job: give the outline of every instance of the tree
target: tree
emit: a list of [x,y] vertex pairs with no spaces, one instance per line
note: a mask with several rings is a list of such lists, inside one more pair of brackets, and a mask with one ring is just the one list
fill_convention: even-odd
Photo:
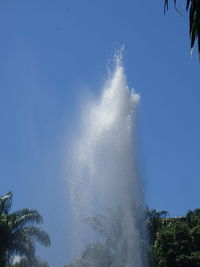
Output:
[[47,247],[50,246],[50,238],[48,234],[40,228],[35,226],[35,224],[40,224],[44,221],[42,217],[37,210],[29,209],[23,209],[10,213],[10,211],[12,204],[12,192],[8,193],[0,198],[0,266],[2,267],[6,265],[11,263],[13,256],[17,255],[22,256],[26,256],[30,260],[35,258],[35,241],[39,242],[42,245]]
[[[191,53],[194,47],[195,42],[197,41],[198,45],[198,49],[199,57],[200,59],[200,1],[198,0],[186,0],[186,12],[189,12],[189,34],[191,50]],[[169,0],[164,0],[164,12],[168,11],[169,4]],[[176,6],[177,1],[176,0],[172,1],[174,2],[175,9],[180,13]]]
[[156,237],[159,231],[163,226],[163,220],[160,219],[165,218],[166,218],[168,214],[168,212],[166,211],[158,211],[154,209],[149,209],[147,206],[145,211],[146,217],[146,221],[149,235],[149,239],[150,245],[154,243],[156,239]]
[[[142,256],[143,266],[146,266],[146,260],[147,244],[144,239],[144,235],[143,231],[146,227],[145,228],[146,223],[144,215],[144,210],[138,208],[138,214],[137,219],[132,217],[132,213],[124,208],[119,207],[115,210],[109,209],[107,215],[98,215],[86,218],[85,220],[99,235],[100,243],[96,243],[88,244],[82,252],[80,257],[65,267],[118,267],[130,265],[130,261],[135,261],[138,255],[138,251],[134,251],[134,249],[140,249]],[[137,244],[137,248],[133,245],[136,239],[138,241],[139,238],[139,244]],[[132,233],[133,221],[137,230],[135,234],[135,229]],[[141,233],[138,231],[141,230]]]
[[155,242],[151,245],[151,255],[153,259],[150,266],[163,267],[196,267],[200,266],[200,208],[193,211],[189,211],[184,217],[174,218],[162,218],[159,220],[163,221],[163,226],[159,230],[157,234]]
[[68,265],[64,266],[67,267],[107,267],[111,266],[113,260],[111,255],[110,254],[110,253],[103,244],[99,243],[95,243],[93,244],[88,244],[81,255],[81,257]]
[[30,260],[28,258],[24,257],[22,258],[21,259],[21,260],[13,265],[11,266],[14,267],[49,267],[48,263],[46,262],[41,261],[38,257],[37,259],[36,257]]
[[[143,215],[139,220],[141,232],[140,235],[140,248],[144,247],[144,251],[143,256],[145,257],[147,247],[149,246],[149,267],[200,267],[200,209],[196,209],[193,211],[188,211],[186,215],[181,217],[169,217],[167,211],[158,211],[147,207],[145,210],[146,217],[142,220]],[[120,208],[114,211],[110,209],[108,216],[98,215],[86,218],[86,222],[91,225],[93,229],[99,233],[102,238],[102,242],[98,243],[88,244],[81,254],[79,258],[64,267],[117,267],[126,266],[127,262],[126,241],[121,236],[123,232],[121,221],[122,218],[125,218],[123,209]],[[146,235],[143,235],[146,224],[149,234],[149,243]],[[142,266],[146,266],[146,261],[145,259]],[[136,242],[132,237],[130,242]],[[134,256],[134,250],[131,251]],[[141,212],[142,215],[145,212]]]

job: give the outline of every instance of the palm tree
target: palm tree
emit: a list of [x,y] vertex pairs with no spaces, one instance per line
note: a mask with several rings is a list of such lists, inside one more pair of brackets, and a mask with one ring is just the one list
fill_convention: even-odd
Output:
[[10,192],[6,194],[0,198],[0,214],[7,214],[9,211],[11,207],[12,201],[12,192]]
[[40,228],[35,226],[34,224],[39,224],[43,222],[43,218],[42,217],[37,210],[29,209],[22,209],[16,212],[10,213],[10,211],[12,204],[12,192],[8,193],[0,198],[0,266],[2,267],[8,264],[12,261],[13,256],[17,255],[22,256],[26,256],[30,261],[35,255],[35,241],[39,242],[42,245],[47,247],[50,246],[50,238],[48,234]]
[[[199,57],[200,59],[200,1],[198,0],[187,0],[186,3],[186,9],[187,13],[189,10],[189,33],[191,44],[191,51],[193,50],[195,42],[196,40],[198,43],[198,47]],[[168,11],[168,4],[169,6],[168,0],[164,0],[164,12]],[[175,0],[174,1],[174,5],[176,10],[180,13],[176,6],[177,1]]]
[[48,263],[41,260],[39,260],[41,259],[37,257],[35,258],[30,262],[27,258],[23,257],[22,256],[21,260],[13,265],[9,266],[12,267],[10,266],[15,267],[49,267]]
[[104,244],[107,249],[108,250],[112,252],[111,254],[119,254],[119,245],[122,238],[123,234],[122,218],[124,218],[124,214],[122,209],[123,208],[119,207],[115,210],[111,209],[107,210],[108,214],[108,216],[100,215],[101,214],[92,217],[88,217],[84,219],[94,230],[98,232],[103,239],[105,243]]
[[[137,244],[138,248],[141,253],[142,257],[142,262],[143,266],[147,266],[146,259],[147,246],[145,233],[146,231],[146,224],[144,210],[141,206],[137,206],[133,204],[132,207],[135,212],[132,213],[131,210],[125,208],[120,206],[114,210],[110,209],[109,208],[107,216],[102,215],[98,215],[91,217],[86,218],[85,220],[93,229],[99,233],[102,238],[103,244],[102,242],[101,253],[104,252],[107,257],[107,264],[103,265],[107,267],[110,266],[126,266],[130,260],[133,261],[138,257],[134,250],[134,242],[139,242]],[[91,247],[89,247],[89,252],[97,251],[98,245],[95,250],[91,250]],[[92,266],[98,266],[94,264],[93,264]],[[137,213],[137,216],[133,215]],[[130,250],[132,252],[130,255]]]
[[146,215],[147,227],[148,227],[150,243],[151,245],[155,242],[157,234],[164,224],[162,219],[167,217],[168,213],[167,211],[160,211],[153,209],[149,209],[149,207],[146,207],[145,211]]

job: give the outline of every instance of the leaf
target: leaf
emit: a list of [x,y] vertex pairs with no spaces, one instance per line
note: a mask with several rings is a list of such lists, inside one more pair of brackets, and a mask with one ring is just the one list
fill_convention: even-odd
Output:
[[42,217],[37,210],[27,209],[21,209],[21,210],[14,212],[9,216],[12,216],[14,220],[14,229],[21,228],[26,225],[28,224],[32,224],[34,223],[39,224],[43,222],[43,218]]
[[194,18],[194,11],[193,4],[190,9],[189,22],[189,26],[190,30],[189,28],[190,38],[191,38],[193,28]]
[[25,227],[24,230],[25,234],[29,236],[31,239],[35,239],[38,242],[44,246],[49,247],[51,243],[50,238],[48,234],[48,233],[41,229],[42,228],[31,226],[27,226],[29,227]]
[[168,12],[168,0],[165,0],[164,7],[164,13],[165,15],[167,10]]
[[196,37],[196,27],[194,22],[193,24],[191,34],[190,39],[191,37],[191,50],[194,46],[194,45]]
[[0,214],[8,214],[11,208],[12,204],[12,196],[13,196],[12,192],[10,192],[4,195],[5,196],[0,197]]
[[176,0],[174,0],[174,5],[176,9]]
[[191,4],[191,0],[187,0],[186,9],[187,12],[190,4]]

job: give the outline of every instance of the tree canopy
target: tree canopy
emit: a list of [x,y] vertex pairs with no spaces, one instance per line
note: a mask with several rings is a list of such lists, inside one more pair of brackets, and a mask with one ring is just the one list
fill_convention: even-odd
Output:
[[196,209],[193,211],[189,211],[186,215],[182,217],[172,218],[160,218],[160,223],[157,229],[156,239],[152,244],[150,248],[151,266],[154,267],[195,267],[200,266],[200,209]]
[[40,224],[43,222],[43,218],[37,210],[29,209],[23,209],[10,213],[11,208],[12,204],[12,191],[0,198],[0,266],[2,267],[8,264],[12,263],[12,260],[15,255],[24,256],[30,261],[35,258],[35,242],[38,242],[42,245],[47,247],[50,246],[50,238],[48,234],[43,230],[39,227],[35,226],[35,224]]
[[49,267],[48,263],[40,260],[40,259],[36,257],[32,259],[31,258],[31,262],[28,258],[25,257],[22,257],[21,260],[13,265],[11,266],[14,267]]
[[[144,258],[146,249],[148,248],[149,267],[196,267],[200,266],[200,209],[196,209],[193,211],[188,211],[186,215],[181,217],[169,217],[169,214],[165,211],[158,211],[154,209],[145,208],[146,219],[143,224],[141,222],[141,228],[147,227],[149,234],[149,238],[148,238],[141,234],[141,248],[144,247]],[[98,232],[102,237],[103,242],[97,243],[87,244],[83,250],[80,257],[64,267],[118,267],[125,266],[126,260],[126,256],[125,247],[121,246],[120,239],[120,222],[119,218],[124,215],[120,209],[116,211],[112,211],[108,216],[99,215],[87,218],[86,222],[90,224],[94,230]],[[133,254],[137,252],[132,251]]]

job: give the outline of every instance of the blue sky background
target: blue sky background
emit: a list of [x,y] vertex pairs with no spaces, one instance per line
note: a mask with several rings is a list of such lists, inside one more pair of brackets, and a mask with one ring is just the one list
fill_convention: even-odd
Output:
[[129,87],[134,88],[141,95],[140,116],[140,139],[142,159],[141,165],[145,183],[145,194],[148,205],[153,208],[169,211],[171,216],[183,215],[187,210],[199,207],[200,199],[199,189],[200,185],[200,154],[200,104],[199,64],[196,51],[191,61],[189,48],[187,15],[181,16],[172,9],[165,17],[163,13],[163,1],[133,0],[19,0],[1,0],[0,5],[0,178],[1,195],[12,189],[14,196],[13,210],[24,207],[37,208],[42,214],[45,221],[43,227],[51,234],[52,244],[50,249],[39,248],[38,253],[54,267],[61,266],[68,261],[70,244],[70,222],[66,181],[69,177],[67,169],[71,137],[75,134],[79,119],[80,104],[87,95],[98,95],[107,76],[107,65],[112,58],[115,49],[121,45],[125,44],[125,56],[124,61]]

